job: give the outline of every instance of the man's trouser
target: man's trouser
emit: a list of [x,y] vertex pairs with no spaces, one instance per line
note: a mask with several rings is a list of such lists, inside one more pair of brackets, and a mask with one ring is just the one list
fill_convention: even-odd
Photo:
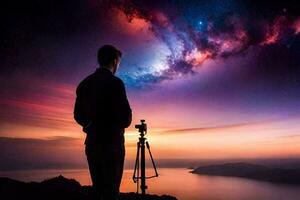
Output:
[[118,199],[120,183],[122,178],[124,162],[125,152],[124,142],[119,144],[100,144],[86,145],[85,150],[88,162],[90,172],[93,185],[93,193],[94,199],[101,200],[114,200]]

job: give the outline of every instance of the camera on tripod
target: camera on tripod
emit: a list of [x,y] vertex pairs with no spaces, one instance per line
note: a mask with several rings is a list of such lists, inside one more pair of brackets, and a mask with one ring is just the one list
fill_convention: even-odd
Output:
[[139,124],[135,125],[135,128],[138,129],[138,130],[141,134],[144,133],[146,134],[147,132],[147,124],[146,124],[144,119],[140,120],[141,122],[141,124]]

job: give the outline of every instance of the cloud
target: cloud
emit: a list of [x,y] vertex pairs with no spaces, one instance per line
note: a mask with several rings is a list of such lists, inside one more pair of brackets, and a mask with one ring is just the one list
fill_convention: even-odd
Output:
[[278,136],[278,138],[296,138],[300,137],[300,134],[294,134],[290,135]]
[[31,125],[37,127],[43,127],[64,130],[74,130],[73,109],[75,98],[75,89],[72,85],[46,80],[42,80],[33,76],[24,74],[21,76],[17,75],[0,80],[0,84],[2,85],[0,104],[2,108],[0,112],[0,124],[10,123]]
[[59,137],[51,137],[43,139],[29,138],[18,138],[0,137],[0,170],[8,170],[27,169],[50,168],[64,168],[85,167],[85,157],[84,153],[83,142],[81,139],[76,138],[57,136]]
[[[265,125],[284,121],[284,119],[282,118],[275,118],[271,119],[265,119],[258,121],[247,122],[241,123],[236,123],[220,125],[212,126],[197,127],[178,129],[164,130],[163,133],[170,134],[175,133],[173,134],[178,134],[183,133],[181,134],[188,133],[207,133],[207,131],[212,131],[225,130],[223,131],[230,129],[228,130],[238,129],[242,128],[249,129],[252,127],[258,126],[261,125]],[[296,118],[298,117],[297,115]],[[289,118],[292,119],[294,118]]]
[[233,124],[220,126],[202,127],[185,128],[183,129],[176,129],[164,131],[164,133],[175,133],[175,134],[179,133],[183,133],[195,132],[199,133],[208,131],[219,130],[235,128],[246,127],[250,125],[257,124],[255,123],[239,123],[237,124]]

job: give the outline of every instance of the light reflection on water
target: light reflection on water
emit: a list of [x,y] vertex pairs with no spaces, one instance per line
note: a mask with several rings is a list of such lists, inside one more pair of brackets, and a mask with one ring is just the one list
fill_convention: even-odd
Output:
[[[214,176],[207,176],[190,174],[188,169],[180,168],[159,168],[160,177],[148,180],[147,184],[149,188],[148,193],[159,194],[167,194],[175,196],[181,200],[262,200],[300,200],[300,186],[294,186],[284,185],[245,179],[237,178]],[[73,178],[79,181],[83,185],[90,185],[91,181],[88,172],[85,168],[81,170],[42,170],[24,171],[4,172],[0,172],[0,177],[4,176],[25,181],[41,181],[45,179],[60,175],[60,174],[68,178]],[[121,192],[132,192],[136,191],[136,186],[132,180],[132,170],[125,170],[121,186]],[[154,172],[150,170],[147,174],[151,176]]]

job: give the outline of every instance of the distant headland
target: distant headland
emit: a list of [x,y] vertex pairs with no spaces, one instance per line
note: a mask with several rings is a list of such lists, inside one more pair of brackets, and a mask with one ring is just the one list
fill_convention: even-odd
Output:
[[261,181],[265,181],[277,183],[292,184],[300,184],[300,169],[287,169],[267,167],[262,165],[251,164],[247,163],[240,162],[236,163],[231,163],[211,165],[207,165],[198,167],[191,171],[191,173],[196,174],[210,175],[219,176],[223,176],[238,177],[258,180]]

